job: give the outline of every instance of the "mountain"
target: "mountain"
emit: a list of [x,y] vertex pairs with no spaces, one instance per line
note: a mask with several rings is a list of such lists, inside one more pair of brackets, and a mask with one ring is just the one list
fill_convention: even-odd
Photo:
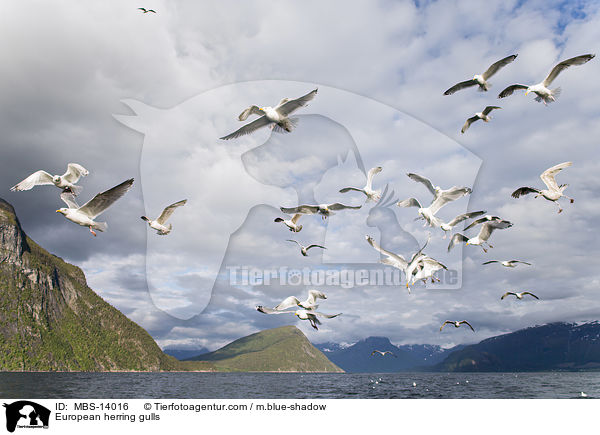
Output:
[[555,323],[523,329],[515,332],[489,338],[477,344],[466,346],[462,349],[452,353],[442,362],[431,369],[439,371],[528,371],[600,369],[600,325],[597,321],[583,324]]
[[172,356],[178,360],[182,361],[183,360],[204,354],[209,353],[208,349],[202,347],[197,349],[191,349],[169,348],[163,348],[163,352],[168,355]]
[[[407,345],[395,346],[385,337],[369,337],[350,346],[341,346],[335,343],[327,342],[315,346],[326,355],[328,359],[347,372],[370,373],[379,373],[420,370],[425,366],[430,366],[440,362],[451,352],[460,347],[457,347],[447,350],[435,345]],[[374,350],[387,351],[393,352],[394,356],[388,354],[384,356],[378,354],[370,355]]]
[[88,287],[83,273],[80,269],[45,251],[24,233],[12,206],[0,198],[0,371],[111,371],[132,370],[147,371],[210,368],[202,365],[182,365],[174,358],[163,353],[148,333],[102,299]]
[[285,326],[277,328],[266,330],[238,339],[218,350],[188,359],[194,361],[203,361],[212,363],[218,370],[229,371],[262,371],[305,372],[344,372],[327,359],[320,351],[311,344],[303,333],[294,326]]

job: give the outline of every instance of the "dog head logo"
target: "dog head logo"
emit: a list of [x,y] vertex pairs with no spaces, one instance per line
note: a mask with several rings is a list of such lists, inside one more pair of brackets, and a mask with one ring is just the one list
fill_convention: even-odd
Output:
[[47,428],[49,424],[49,420],[51,411],[43,406],[34,402],[22,400],[8,404],[4,404],[6,416],[6,427],[8,432],[14,432],[17,427],[22,428]]

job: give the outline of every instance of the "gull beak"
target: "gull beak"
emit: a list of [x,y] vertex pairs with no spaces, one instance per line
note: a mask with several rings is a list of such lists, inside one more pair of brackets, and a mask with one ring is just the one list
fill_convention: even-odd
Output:
[[527,94],[531,91],[530,90],[526,90],[525,95],[529,95]]
[[469,245],[469,242],[466,242],[466,245]]

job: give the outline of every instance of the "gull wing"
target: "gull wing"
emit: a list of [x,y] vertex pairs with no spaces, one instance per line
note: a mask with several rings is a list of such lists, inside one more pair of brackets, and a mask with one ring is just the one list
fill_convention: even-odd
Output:
[[489,260],[491,261],[487,261],[483,263],[481,264],[484,265],[495,263],[499,263],[499,261],[495,260]]
[[497,98],[504,98],[513,94],[515,90],[519,90],[520,89],[524,90],[528,89],[528,85],[518,84],[514,84],[507,87],[502,91],[500,93]]
[[282,311],[269,308],[262,306],[256,306],[256,310],[265,314],[283,314],[290,313],[294,314],[294,311]]
[[293,242],[297,244],[297,245],[301,247],[301,244],[295,240],[291,239],[286,239],[286,241]]
[[432,202],[429,206],[431,213],[434,214],[438,212],[444,205],[448,203],[456,200],[472,192],[471,188],[465,187],[457,187],[455,186],[450,189],[441,192]]
[[452,237],[449,244],[448,249],[448,253],[457,243],[462,242],[467,242],[469,239],[465,236],[464,235],[459,233],[455,233]]
[[454,324],[454,322],[448,320],[444,322],[440,328],[440,331],[442,331],[442,330],[446,324]]
[[298,213],[296,214],[294,214],[291,220],[294,224],[297,224],[298,221],[302,215],[303,214]]
[[444,95],[451,95],[456,92],[465,88],[477,85],[477,81],[473,80],[475,79],[471,79],[466,81],[460,82],[451,87],[444,92]]
[[230,134],[220,138],[222,140],[227,140],[240,137],[251,133],[272,123],[264,115],[259,118],[255,120],[250,123],[243,126],[237,130]]
[[280,210],[285,213],[290,214],[313,214],[318,213],[319,209],[319,207],[318,206],[306,205],[299,205],[301,206],[285,208],[287,207],[280,207]]
[[470,212],[463,214],[457,216],[447,224],[448,226],[453,227],[457,225],[459,223],[465,220],[477,217],[482,215],[486,213],[486,211],[478,211],[474,212]]
[[346,209],[359,209],[363,206],[362,205],[358,206],[350,206],[339,203],[335,203],[328,205],[328,207],[329,209],[334,211]]
[[52,175],[45,171],[39,170],[26,178],[14,186],[9,190],[14,191],[23,191],[32,189],[35,185],[47,185],[54,184],[52,180]]
[[421,204],[419,202],[416,198],[409,198],[398,202],[397,205],[401,207],[415,207],[422,208]]
[[79,211],[85,214],[92,219],[96,217],[107,209],[112,205],[128,191],[129,191],[133,184],[134,180],[133,178],[127,180],[120,184],[104,192],[98,194],[84,205],[79,208]]
[[539,297],[538,297],[532,293],[528,291],[524,291],[523,293],[522,291],[522,295],[529,295],[539,300]]
[[279,114],[283,116],[287,116],[303,106],[305,106],[316,96],[318,89],[314,89],[314,90],[303,96],[296,99],[290,100],[279,106],[276,109]]
[[511,55],[504,58],[492,64],[482,75],[483,79],[487,80],[497,72],[498,70],[512,62],[516,59],[517,55],[516,53],[515,55]]
[[345,193],[349,191],[356,191],[364,193],[364,190],[359,188],[351,187],[347,187],[339,190],[340,193]]
[[465,123],[461,129],[461,133],[463,133],[464,134],[466,130],[470,127],[471,124],[479,119],[479,117],[477,116],[473,116],[469,118],[468,118]]
[[289,296],[289,297],[285,299],[279,304],[272,309],[276,311],[281,311],[291,307],[297,307],[300,302],[297,298],[293,296]]
[[375,167],[370,169],[367,175],[367,180],[366,189],[372,190],[372,181],[374,176],[382,171],[382,167]]
[[322,313],[321,312],[311,311],[309,315],[309,316],[312,315],[327,318],[334,318],[342,314],[343,313],[339,313],[331,315]]
[[75,195],[73,195],[73,193],[67,191],[63,191],[60,196],[61,200],[71,209],[77,209],[80,207],[77,203],[75,199]]
[[307,304],[310,305],[315,305],[317,299],[327,299],[327,296],[323,293],[317,290],[309,290],[308,293]]
[[314,247],[323,248],[321,249],[325,249],[327,248],[321,245],[316,244],[313,244],[309,245],[306,249],[308,250]]
[[483,115],[488,115],[492,110],[497,109],[501,109],[501,107],[499,106],[486,106],[484,110],[482,112]]
[[427,189],[435,196],[436,194],[436,190],[430,180],[417,174],[411,173],[409,173],[406,175],[414,181],[424,184]]
[[586,54],[571,58],[561,62],[555,66],[553,68],[546,78],[542,81],[543,86],[548,87],[557,76],[564,70],[568,68],[573,65],[578,65],[585,64],[596,56],[593,54]]
[[[382,248],[377,244],[373,238],[367,235],[366,238],[367,242],[376,250],[382,254],[396,261],[401,264],[405,269],[408,265],[408,263],[403,256],[393,253]],[[387,263],[391,265],[393,264]]]
[[506,292],[505,294],[501,296],[501,300],[502,300],[508,296],[511,295],[516,295],[516,293],[512,292]]
[[489,216],[484,216],[484,217],[474,221],[471,224],[464,228],[464,232],[465,231],[477,225],[494,220],[500,220],[500,218],[496,216],[491,216],[487,215]]
[[87,176],[90,172],[82,166],[76,163],[69,163],[67,167],[67,171],[62,176],[66,181],[73,184],[77,183],[82,176]]
[[505,229],[510,227],[513,225],[509,221],[501,220],[494,220],[487,223],[483,224],[478,236],[480,240],[487,241],[491,235],[492,232],[497,229]]
[[475,332],[474,329],[468,321],[464,320],[458,323],[460,324],[464,324],[468,325],[473,332]]
[[563,162],[552,167],[543,172],[540,176],[541,179],[544,183],[550,190],[558,191],[560,190],[555,180],[555,176],[563,169],[567,167],[572,166],[572,162]]
[[531,265],[531,263],[526,262],[519,260],[511,260],[508,262],[513,263],[519,263],[527,265]]
[[157,218],[157,222],[162,225],[166,222],[173,213],[175,209],[186,204],[187,200],[188,199],[185,199],[172,204],[165,208],[159,217]]
[[528,187],[521,187],[513,192],[511,195],[514,198],[518,198],[523,195],[525,195],[531,193],[540,193],[540,190],[534,188]]
[[252,105],[246,109],[238,116],[238,120],[240,121],[244,121],[252,114],[258,115],[260,116],[265,115],[265,112],[255,105]]

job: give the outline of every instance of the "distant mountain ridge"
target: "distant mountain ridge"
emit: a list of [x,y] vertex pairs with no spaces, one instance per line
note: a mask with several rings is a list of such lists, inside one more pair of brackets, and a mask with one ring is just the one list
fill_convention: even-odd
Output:
[[284,326],[277,328],[266,330],[238,339],[216,351],[190,358],[186,361],[202,361],[212,363],[218,370],[231,371],[271,371],[294,372],[344,372],[338,367],[309,342],[305,335],[294,326]]
[[432,367],[432,371],[536,371],[559,370],[600,370],[600,323],[595,321],[582,324],[560,322],[526,328],[518,331],[489,338],[484,340],[477,344],[466,346],[462,349],[452,353],[442,362]]

